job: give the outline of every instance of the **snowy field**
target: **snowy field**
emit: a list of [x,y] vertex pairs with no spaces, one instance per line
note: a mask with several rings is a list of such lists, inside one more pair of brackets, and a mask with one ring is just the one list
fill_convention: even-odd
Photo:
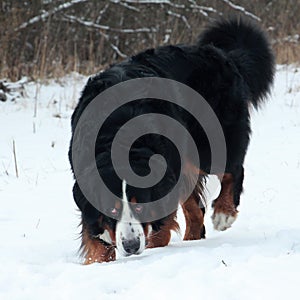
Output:
[[[268,103],[258,112],[252,112],[253,133],[245,165],[245,190],[241,198],[239,217],[233,227],[225,232],[214,232],[210,219],[211,211],[206,214],[207,240],[182,242],[180,236],[174,236],[170,245],[164,248],[147,250],[140,256],[121,258],[111,263],[81,266],[77,251],[79,244],[79,214],[72,199],[71,190],[73,181],[67,158],[67,153],[70,136],[70,117],[86,78],[74,74],[58,82],[50,82],[46,85],[27,83],[25,90],[25,96],[14,101],[0,102],[0,275],[0,300],[97,299],[116,299],[239,299],[298,299],[300,279],[300,69],[278,65],[275,87]],[[13,151],[14,141],[18,171],[18,179],[16,175]]]

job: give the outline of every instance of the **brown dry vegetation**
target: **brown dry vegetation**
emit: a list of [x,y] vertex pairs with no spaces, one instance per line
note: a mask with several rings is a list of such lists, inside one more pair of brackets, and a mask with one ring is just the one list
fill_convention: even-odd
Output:
[[[171,43],[193,42],[203,27],[212,19],[220,15],[241,14],[250,18],[259,17],[261,26],[268,32],[279,63],[300,62],[300,2],[295,0],[231,0],[158,0],[165,3],[143,3],[137,0],[80,0],[50,0],[38,1],[0,0],[0,78],[18,79],[25,75],[33,79],[41,78],[58,77],[72,71],[76,71],[87,74],[94,73],[108,64],[146,48]],[[232,4],[241,6],[243,11]]]

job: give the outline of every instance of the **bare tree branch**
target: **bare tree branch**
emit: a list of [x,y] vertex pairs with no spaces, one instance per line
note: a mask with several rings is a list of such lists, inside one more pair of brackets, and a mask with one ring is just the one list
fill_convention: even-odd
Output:
[[235,10],[243,12],[244,14],[260,22],[261,20],[260,18],[253,14],[247,11],[244,7],[236,5],[230,1],[228,0],[220,0],[227,4],[232,8]]
[[154,28],[145,28],[147,27],[141,28],[132,28],[134,29],[128,28],[123,28],[125,29],[117,28],[113,28],[109,26],[99,24],[93,23],[95,22],[80,20],[82,19],[70,15],[64,14],[64,15],[67,19],[71,21],[76,22],[87,27],[95,28],[96,29],[100,29],[106,31],[116,32],[123,33],[131,33],[150,32],[154,32],[158,31]]
[[[63,20],[74,22],[75,22],[93,29],[102,29],[97,32],[109,43],[109,44],[112,49],[121,57],[123,58],[127,58],[128,56],[121,51],[116,45],[110,42],[109,35],[106,34],[102,32],[103,28],[99,28],[100,25],[92,23],[92,25],[88,24],[91,22],[86,22],[79,19],[73,16],[69,16],[64,14],[64,18]],[[97,25],[96,27],[93,25]]]
[[110,3],[107,3],[104,7],[99,13],[99,16],[97,18],[96,23],[99,23],[101,20],[103,16],[106,12],[110,5]]
[[188,29],[191,29],[191,27],[187,20],[187,18],[183,15],[176,13],[172,11],[168,10],[167,13],[169,15],[176,17],[180,19],[184,22]]
[[[86,22],[79,19],[73,16],[70,16],[66,14],[63,14],[63,18],[60,20],[66,21],[72,23],[77,23],[85,26],[90,29],[101,29],[96,32],[98,33],[107,40],[109,39],[109,36],[103,32],[103,28],[96,27],[94,26],[90,26],[86,24]],[[97,25],[96,23],[95,25]]]
[[26,22],[25,22],[15,29],[15,31],[17,31],[21,29],[23,29],[32,24],[39,22],[40,20],[44,20],[48,18],[50,16],[54,14],[70,7],[78,3],[81,3],[89,1],[87,0],[73,0],[66,3],[60,5],[52,9],[32,18]]
[[13,140],[13,151],[14,161],[15,169],[16,177],[19,178],[18,166],[16,152],[15,140]]
[[110,2],[117,4],[119,4],[124,7],[130,10],[137,11],[135,12],[140,12],[140,9],[137,8],[121,1],[119,0],[110,0]]
[[120,56],[123,58],[127,58],[128,56],[120,51],[120,49],[115,45],[111,43],[110,44],[111,48]]
[[122,0],[113,0],[117,3],[119,2],[123,2],[133,4],[164,4],[177,8],[185,8],[185,5],[183,4],[176,4],[168,0]]
[[190,0],[188,1],[192,4],[190,4],[190,8],[193,8],[191,9],[196,10],[206,17],[208,17],[208,13],[207,12],[222,14],[223,13],[220,13],[215,9],[211,7],[202,6],[197,4],[195,0]]

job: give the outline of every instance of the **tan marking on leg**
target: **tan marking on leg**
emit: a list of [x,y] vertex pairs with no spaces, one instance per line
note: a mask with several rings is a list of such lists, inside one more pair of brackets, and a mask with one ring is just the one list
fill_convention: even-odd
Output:
[[186,222],[186,228],[185,233],[184,240],[197,240],[201,239],[201,234],[204,230],[204,217],[203,212],[199,206],[199,204],[194,194],[192,194],[182,205],[183,210]]
[[202,178],[208,174],[206,173],[188,161],[186,161],[184,167],[184,173],[187,180],[186,184],[194,186],[194,192],[190,195],[185,195],[189,197],[186,199],[181,199],[181,203],[185,217],[186,223],[186,228],[185,233],[184,240],[197,240],[205,237],[204,218],[204,214],[200,207],[200,201],[203,194],[203,187]]
[[99,263],[104,262],[114,261],[116,259],[115,248],[115,247],[111,245],[107,245],[101,242],[98,238],[94,237],[91,236],[88,232],[86,228],[83,228],[82,235],[82,245],[81,243],[82,255],[85,259],[84,263],[85,265],[97,262]]
[[176,220],[176,213],[178,212],[174,212],[165,219],[163,226],[161,226],[160,230],[156,232],[152,231],[149,238],[147,248],[163,247],[168,245],[170,241],[171,237],[171,230],[173,230],[177,232],[179,231],[179,225]]
[[221,190],[220,194],[213,204],[214,212],[212,218],[214,224],[214,228],[218,230],[225,230],[230,227],[235,220],[237,216],[238,212],[234,204],[234,183],[232,174],[226,172],[223,177],[219,175],[219,178],[222,178],[221,185]]

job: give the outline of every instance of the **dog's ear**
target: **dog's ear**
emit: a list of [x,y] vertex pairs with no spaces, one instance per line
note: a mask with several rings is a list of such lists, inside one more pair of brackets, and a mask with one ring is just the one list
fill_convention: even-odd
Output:
[[83,219],[84,219],[87,224],[92,224],[96,222],[99,218],[101,214],[100,213],[96,208],[89,203],[82,193],[77,183],[77,181],[74,185],[73,190],[73,196],[76,203],[79,209],[81,210]]

